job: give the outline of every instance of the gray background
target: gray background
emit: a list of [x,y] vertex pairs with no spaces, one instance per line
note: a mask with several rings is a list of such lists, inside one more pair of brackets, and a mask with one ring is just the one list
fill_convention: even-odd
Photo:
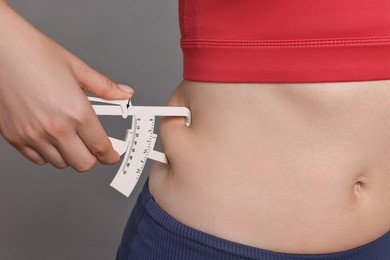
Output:
[[[34,260],[67,260],[114,259],[124,226],[149,171],[151,160],[147,164],[140,182],[130,199],[125,197],[110,187],[109,184],[120,165],[106,166],[98,165],[89,173],[80,174],[71,169],[59,170],[49,165],[41,167],[31,163],[0,137],[0,260],[11,260],[29,259]],[[12,0],[8,2],[30,22],[97,70],[107,75],[117,82],[131,85],[135,90],[133,105],[164,105],[181,78],[182,72],[182,56],[179,45],[180,34],[178,25],[177,0],[162,1],[158,0],[107,1],[99,0],[37,0],[33,1]],[[109,135],[123,139],[126,127],[130,127],[130,121],[111,117],[101,117],[102,122]],[[155,149],[161,149],[160,142]]]

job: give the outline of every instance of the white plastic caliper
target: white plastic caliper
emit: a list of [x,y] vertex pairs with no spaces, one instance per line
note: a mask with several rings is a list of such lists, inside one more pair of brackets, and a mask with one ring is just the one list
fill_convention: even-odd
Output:
[[139,179],[148,158],[164,163],[169,163],[165,154],[158,151],[153,150],[158,135],[154,133],[155,116],[184,116],[186,126],[190,126],[191,122],[191,113],[189,109],[185,107],[143,106],[132,106],[130,100],[108,100],[92,97],[87,98],[92,102],[106,103],[110,105],[92,105],[97,115],[105,115],[122,116],[125,120],[128,116],[132,116],[132,121],[131,128],[126,130],[125,140],[121,140],[109,137],[115,150],[121,155],[125,154],[123,161],[117,173],[110,186],[114,188],[126,196],[129,197]]

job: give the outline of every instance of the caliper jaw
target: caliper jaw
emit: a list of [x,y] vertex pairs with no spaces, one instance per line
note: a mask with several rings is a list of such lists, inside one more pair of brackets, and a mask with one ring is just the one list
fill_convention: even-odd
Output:
[[128,145],[132,136],[130,133],[131,131],[131,129],[127,129],[126,132],[125,139],[124,141],[122,140],[110,137],[108,137],[111,142],[113,146],[114,150],[116,150],[121,157],[124,154],[128,148]]

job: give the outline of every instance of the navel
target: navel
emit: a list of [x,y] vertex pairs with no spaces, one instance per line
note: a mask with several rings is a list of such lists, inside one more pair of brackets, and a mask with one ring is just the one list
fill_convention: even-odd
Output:
[[353,192],[354,190],[355,195],[361,194],[364,190],[364,188],[365,184],[363,182],[359,181],[358,181],[354,184],[353,188]]

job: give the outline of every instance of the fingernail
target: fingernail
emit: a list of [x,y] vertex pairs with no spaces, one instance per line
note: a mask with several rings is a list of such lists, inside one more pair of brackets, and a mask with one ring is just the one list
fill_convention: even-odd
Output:
[[134,89],[126,85],[118,84],[118,87],[123,91],[127,93],[131,93],[132,94],[134,93]]

